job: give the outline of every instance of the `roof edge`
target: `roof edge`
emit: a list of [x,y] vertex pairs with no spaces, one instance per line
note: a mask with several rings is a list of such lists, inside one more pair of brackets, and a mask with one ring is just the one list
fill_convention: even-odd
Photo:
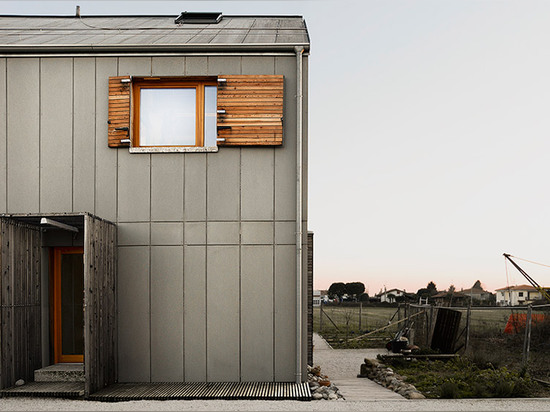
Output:
[[0,53],[28,54],[58,53],[63,52],[96,53],[119,52],[173,52],[178,51],[182,52],[189,51],[261,51],[293,51],[296,46],[304,47],[305,51],[309,51],[310,43],[255,43],[251,44],[215,43],[205,43],[203,44],[160,44],[150,45],[136,44],[122,45],[118,44],[106,45],[65,45],[67,44],[51,45],[36,44],[34,45],[18,45],[0,44]]
[[[73,14],[61,15],[39,15],[27,14],[29,15],[21,14],[0,14],[0,18],[4,17],[25,18],[91,18],[115,18],[117,17],[126,18],[130,17],[135,18],[139,17],[156,18],[174,18],[179,16],[179,14],[162,15],[134,14],[136,15],[128,14],[124,14],[114,15],[110,14],[100,15],[82,15],[79,17]],[[242,14],[231,15],[227,14],[223,14],[223,17],[254,18],[303,18],[302,15],[263,15],[257,14],[259,15],[252,14],[248,15]]]

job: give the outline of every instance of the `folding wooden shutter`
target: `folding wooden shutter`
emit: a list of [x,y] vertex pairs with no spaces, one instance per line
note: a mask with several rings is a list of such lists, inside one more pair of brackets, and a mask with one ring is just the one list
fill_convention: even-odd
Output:
[[217,104],[218,108],[218,145],[282,145],[283,89],[283,75],[229,75],[225,76],[219,75],[218,82]]
[[[130,76],[109,77],[109,93],[108,116],[108,147],[128,147],[130,134],[130,93],[131,87]],[[121,141],[128,140],[125,142]]]

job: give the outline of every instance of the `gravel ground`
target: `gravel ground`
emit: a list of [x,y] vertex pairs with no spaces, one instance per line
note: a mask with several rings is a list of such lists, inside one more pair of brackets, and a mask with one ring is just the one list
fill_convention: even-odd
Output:
[[550,399],[511,399],[469,400],[416,400],[384,401],[366,401],[360,402],[338,401],[299,402],[295,401],[142,401],[111,403],[92,402],[86,401],[26,398],[8,398],[0,400],[0,410],[7,411],[151,411],[317,411],[483,411],[550,411]]

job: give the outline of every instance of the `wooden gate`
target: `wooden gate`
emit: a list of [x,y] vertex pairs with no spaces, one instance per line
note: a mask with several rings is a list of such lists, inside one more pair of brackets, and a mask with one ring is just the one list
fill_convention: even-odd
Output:
[[446,308],[438,308],[438,312],[434,329],[431,346],[431,349],[438,350],[442,353],[446,354],[450,353],[454,353],[454,348],[458,331],[460,325],[461,313],[460,311],[453,310]]
[[4,389],[14,385],[17,380],[22,379],[26,381],[33,380],[34,370],[42,367],[41,350],[41,293],[40,270],[40,252],[41,244],[40,233],[37,227],[18,222],[8,218],[0,218],[0,286],[1,290],[0,303],[0,388]]
[[85,381],[85,397],[116,382],[117,376],[117,362],[116,287],[116,226],[109,222],[90,215],[84,215],[84,285],[85,289],[84,298],[84,336],[85,348],[84,359]]

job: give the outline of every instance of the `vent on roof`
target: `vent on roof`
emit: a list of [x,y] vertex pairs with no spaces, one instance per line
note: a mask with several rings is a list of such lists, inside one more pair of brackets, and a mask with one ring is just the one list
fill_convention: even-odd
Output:
[[216,24],[220,22],[223,17],[221,12],[188,12],[186,11],[181,13],[181,14],[175,21],[176,24]]

